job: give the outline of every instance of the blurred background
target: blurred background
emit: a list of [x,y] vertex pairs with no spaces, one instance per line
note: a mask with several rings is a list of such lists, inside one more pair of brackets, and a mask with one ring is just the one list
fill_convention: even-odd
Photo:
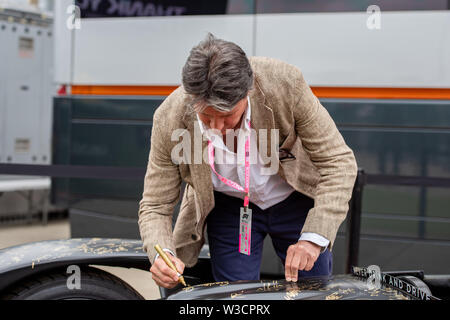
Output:
[[[365,172],[361,211],[360,240],[357,250],[359,266],[378,265],[383,270],[424,270],[426,274],[450,274],[450,0],[399,0],[395,1],[331,0],[219,0],[215,1],[161,0],[9,0],[0,2],[0,164],[91,166],[111,171],[111,178],[59,178],[31,175],[0,175],[0,248],[31,241],[77,237],[104,237],[140,239],[136,216],[143,189],[143,177],[149,153],[153,113],[165,98],[180,85],[182,68],[191,49],[210,32],[216,36],[237,43],[250,56],[267,56],[281,59],[300,68],[307,82],[335,121],[347,144],[354,150],[359,168]],[[334,249],[334,274],[344,273],[348,247],[348,223],[342,223]],[[262,272],[270,274],[284,274],[268,237],[265,245]],[[126,179],[114,178],[114,168],[138,168],[142,174]]]

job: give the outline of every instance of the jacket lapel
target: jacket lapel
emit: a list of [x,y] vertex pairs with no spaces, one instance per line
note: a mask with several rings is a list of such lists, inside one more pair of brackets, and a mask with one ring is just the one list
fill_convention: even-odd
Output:
[[202,139],[201,132],[199,127],[197,118],[195,112],[191,111],[187,106],[183,118],[183,122],[185,123],[186,127],[190,134],[191,140],[191,164],[189,165],[193,186],[199,198],[202,212],[197,212],[197,221],[201,219],[200,215],[206,216],[211,211],[215,204],[214,199],[213,188],[211,176],[211,169],[208,163],[204,161],[203,156],[200,163],[194,163],[195,155],[195,146],[194,137],[202,140],[201,145],[202,156],[204,150],[207,150],[207,141]]
[[[260,87],[257,76],[255,74],[254,86],[249,93],[250,101],[252,110],[251,111],[251,128],[255,130],[257,139],[256,143],[258,151],[262,159],[266,157],[271,157],[271,146],[272,142],[271,135],[271,131],[275,128],[275,124],[273,112],[271,108],[266,104],[265,96]],[[261,149],[260,146],[261,134],[260,129],[266,129],[266,133],[262,135],[262,139],[267,140],[266,148]],[[263,165],[267,168],[270,164],[270,163]]]

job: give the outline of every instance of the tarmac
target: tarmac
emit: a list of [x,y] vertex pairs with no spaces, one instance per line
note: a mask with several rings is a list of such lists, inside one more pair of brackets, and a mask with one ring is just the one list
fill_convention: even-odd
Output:
[[[70,239],[70,226],[68,218],[63,220],[49,221],[46,226],[38,222],[31,224],[23,225],[0,226],[0,249],[31,242],[46,240]],[[146,271],[132,268],[93,266],[111,273],[125,281],[143,296],[147,300],[151,300],[160,299],[159,287],[154,282],[149,271]]]

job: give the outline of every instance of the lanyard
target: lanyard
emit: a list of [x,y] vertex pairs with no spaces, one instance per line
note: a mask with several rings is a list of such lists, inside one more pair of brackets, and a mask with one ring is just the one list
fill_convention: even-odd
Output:
[[[250,146],[250,132],[245,143],[245,183],[243,187],[237,183],[222,176],[215,170],[214,161],[214,148],[211,141],[208,141],[208,155],[209,163],[213,171],[223,183],[239,191],[245,192],[244,203],[244,207],[247,211],[249,203],[249,195],[250,173],[250,164],[249,160]],[[250,120],[248,124],[250,128]]]

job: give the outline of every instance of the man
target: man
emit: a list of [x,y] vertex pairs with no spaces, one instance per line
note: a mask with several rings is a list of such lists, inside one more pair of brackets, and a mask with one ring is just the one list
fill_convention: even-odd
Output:
[[[357,172],[357,167],[352,150],[347,146],[328,113],[311,91],[298,68],[276,59],[257,57],[248,58],[238,45],[219,39],[209,34],[205,40],[192,49],[182,72],[182,85],[165,100],[154,114],[149,160],[139,212],[139,225],[144,247],[152,264],[152,277],[159,286],[172,289],[178,282],[177,273],[169,268],[153,248],[158,243],[165,250],[180,272],[196,263],[201,248],[205,241],[205,226],[209,243],[213,276],[216,281],[259,280],[263,241],[267,233],[271,236],[274,247],[285,268],[285,278],[289,281],[297,281],[298,277],[332,274],[332,249],[338,228],[345,218]],[[180,195],[180,185],[183,180],[186,184],[176,225],[172,231],[172,214]]]

